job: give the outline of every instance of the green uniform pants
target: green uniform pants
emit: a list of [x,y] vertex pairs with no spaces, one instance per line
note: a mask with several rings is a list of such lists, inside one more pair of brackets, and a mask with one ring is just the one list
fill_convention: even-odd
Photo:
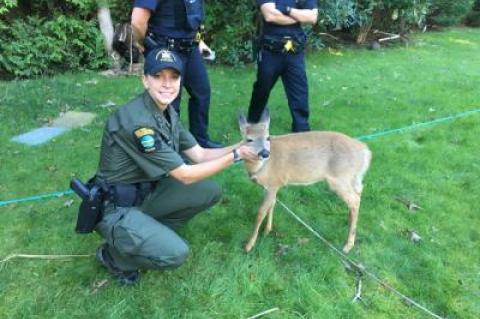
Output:
[[175,233],[174,229],[184,224],[198,213],[212,206],[221,199],[221,188],[214,182],[209,180],[186,185],[170,177],[160,180],[153,192],[148,195],[140,207],[116,207],[112,204],[107,205],[102,220],[96,225],[96,231],[107,240],[108,246],[106,253],[114,266],[123,271],[129,271],[139,269],[162,269],[178,267],[185,261],[188,253],[188,247],[184,240]]

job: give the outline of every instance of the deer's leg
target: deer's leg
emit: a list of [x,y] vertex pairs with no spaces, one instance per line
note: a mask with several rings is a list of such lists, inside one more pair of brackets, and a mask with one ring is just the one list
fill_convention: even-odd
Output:
[[356,229],[358,218],[359,209],[360,203],[360,197],[356,194],[352,198],[347,204],[349,208],[349,231],[347,241],[344,246],[343,249],[343,253],[347,253],[353,248],[355,241],[356,233]]
[[249,252],[254,246],[258,236],[259,229],[267,213],[270,209],[275,201],[276,195],[276,191],[267,190],[263,202],[258,211],[254,228],[254,230],[248,241],[245,246],[245,252]]
[[346,204],[349,210],[349,228],[348,237],[346,242],[343,248],[343,252],[347,253],[353,248],[355,241],[356,233],[356,229],[360,204],[360,194],[356,192],[354,188],[351,183],[347,183],[340,179],[329,178],[327,181],[330,186]]
[[271,232],[273,223],[273,215],[274,209],[276,202],[276,191],[270,209],[268,210],[267,217],[267,223],[264,230],[264,234],[267,235]]

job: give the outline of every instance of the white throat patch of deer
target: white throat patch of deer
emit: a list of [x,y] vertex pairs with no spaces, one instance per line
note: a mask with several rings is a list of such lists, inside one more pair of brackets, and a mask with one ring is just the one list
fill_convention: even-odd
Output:
[[270,138],[269,133],[269,120],[268,111],[265,111],[258,124],[248,123],[243,115],[238,118],[243,140],[254,148],[259,156],[259,160],[251,161],[245,161],[245,167],[250,177],[265,188],[265,197],[258,211],[253,232],[245,245],[246,252],[250,251],[255,244],[260,227],[264,219],[268,216],[264,231],[267,235],[272,229],[274,207],[276,202],[276,194],[281,187],[288,185],[308,185],[324,180],[329,186],[347,205],[349,212],[349,227],[347,240],[343,247],[343,252],[348,253],[354,245],[361,197],[363,186],[363,178],[369,167],[372,155],[367,145],[341,133],[324,131],[315,131],[277,136]]

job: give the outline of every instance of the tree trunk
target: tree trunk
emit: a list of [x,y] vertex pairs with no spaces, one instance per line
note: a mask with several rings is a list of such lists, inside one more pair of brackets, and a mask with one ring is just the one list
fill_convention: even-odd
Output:
[[99,6],[97,13],[97,17],[99,22],[99,26],[100,30],[103,35],[104,39],[105,48],[109,57],[111,61],[111,65],[112,65],[114,69],[120,69],[120,58],[117,52],[114,51],[112,46],[114,35],[114,29],[109,8],[105,5],[102,6]]
[[356,41],[357,44],[364,44],[367,39],[367,38],[372,26],[372,21],[370,21],[363,25],[359,28],[359,30]]

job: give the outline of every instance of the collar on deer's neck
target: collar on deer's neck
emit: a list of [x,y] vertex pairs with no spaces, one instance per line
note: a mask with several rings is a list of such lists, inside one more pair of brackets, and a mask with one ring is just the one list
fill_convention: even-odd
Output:
[[249,177],[253,180],[256,180],[257,175],[264,169],[266,165],[265,165],[268,159],[266,160],[261,160],[256,162],[258,163],[256,166],[252,165],[251,166],[255,168],[252,170],[248,170]]

